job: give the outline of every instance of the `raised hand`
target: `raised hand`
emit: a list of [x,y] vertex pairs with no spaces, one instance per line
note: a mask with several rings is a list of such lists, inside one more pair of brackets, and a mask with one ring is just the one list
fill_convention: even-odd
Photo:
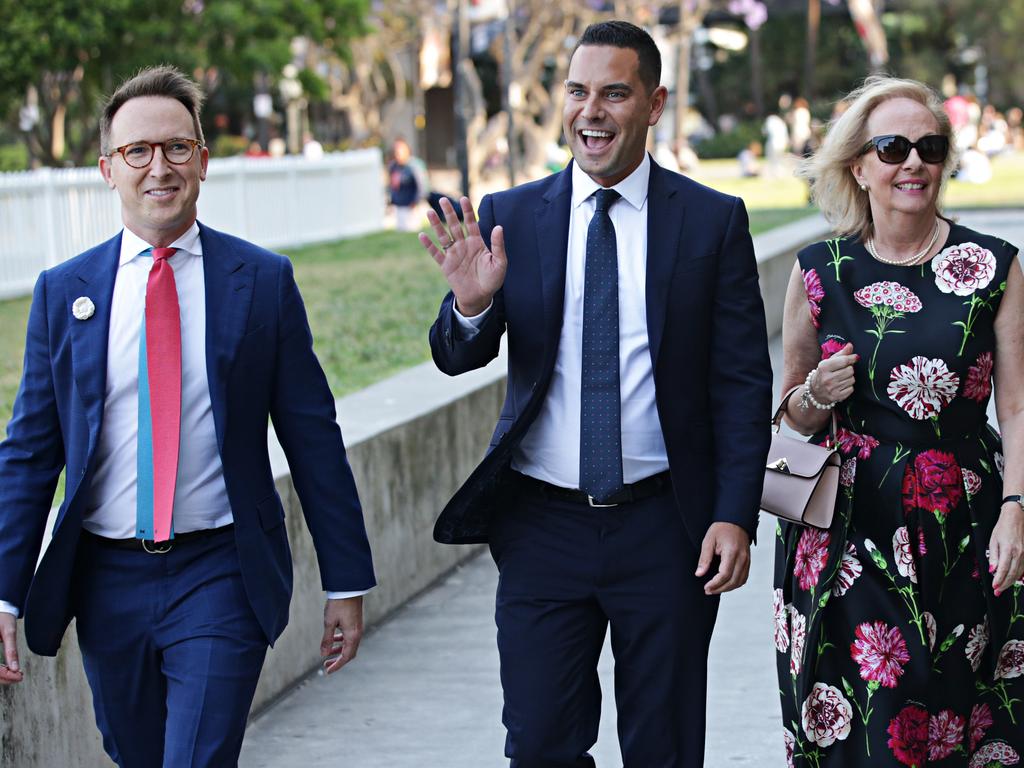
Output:
[[465,224],[460,223],[454,208],[447,199],[442,198],[440,205],[445,216],[443,223],[434,211],[428,211],[427,215],[438,241],[437,246],[427,233],[419,233],[419,241],[440,266],[454,295],[459,312],[470,317],[480,314],[490,305],[493,296],[503,284],[507,266],[502,226],[495,226],[491,236],[492,251],[486,248],[469,198],[462,197],[460,201]]

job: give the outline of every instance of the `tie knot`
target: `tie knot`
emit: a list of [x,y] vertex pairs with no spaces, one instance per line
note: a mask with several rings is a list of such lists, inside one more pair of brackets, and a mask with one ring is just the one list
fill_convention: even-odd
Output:
[[613,189],[607,188],[603,188],[596,191],[594,195],[596,202],[596,212],[607,212],[612,204],[621,197],[620,193]]
[[177,249],[175,248],[159,248],[155,247],[151,249],[154,262],[157,262],[164,259],[168,259],[176,253]]

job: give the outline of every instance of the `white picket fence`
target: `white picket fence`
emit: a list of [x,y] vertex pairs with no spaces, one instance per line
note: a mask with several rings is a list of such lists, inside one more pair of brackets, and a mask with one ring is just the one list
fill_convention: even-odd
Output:
[[[322,242],[373,232],[382,229],[385,204],[380,150],[371,149],[326,155],[322,160],[308,160],[302,157],[212,159],[199,198],[199,218],[205,224],[272,249]],[[119,196],[104,184],[97,167],[0,174],[0,299],[29,294],[40,271],[55,265],[114,235],[121,228]]]

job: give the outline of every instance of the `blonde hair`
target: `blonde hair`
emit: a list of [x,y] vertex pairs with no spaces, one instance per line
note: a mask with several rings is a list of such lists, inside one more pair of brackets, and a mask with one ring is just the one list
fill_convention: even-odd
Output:
[[880,104],[893,98],[906,98],[918,102],[930,111],[938,124],[938,132],[949,139],[950,150],[945,162],[941,179],[943,186],[957,165],[952,126],[943,108],[943,102],[936,92],[918,81],[883,75],[871,75],[843,100],[849,107],[830,124],[828,132],[819,150],[800,164],[796,175],[809,181],[811,197],[838,234],[855,235],[863,240],[872,233],[872,219],[868,196],[861,191],[850,169],[871,137],[867,135],[866,126],[871,113]]

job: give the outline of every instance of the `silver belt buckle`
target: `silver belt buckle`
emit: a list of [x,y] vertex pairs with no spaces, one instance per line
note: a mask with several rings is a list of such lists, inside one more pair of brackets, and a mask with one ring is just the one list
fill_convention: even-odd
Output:
[[[173,541],[169,540],[162,542],[158,542],[146,540],[142,540],[142,547],[144,551],[150,554],[165,554],[171,551],[173,547]],[[148,548],[150,543],[152,543],[153,549]]]
[[593,497],[588,494],[588,503],[590,507],[595,508],[607,508],[616,507],[620,504],[614,503],[599,503],[595,501]]

